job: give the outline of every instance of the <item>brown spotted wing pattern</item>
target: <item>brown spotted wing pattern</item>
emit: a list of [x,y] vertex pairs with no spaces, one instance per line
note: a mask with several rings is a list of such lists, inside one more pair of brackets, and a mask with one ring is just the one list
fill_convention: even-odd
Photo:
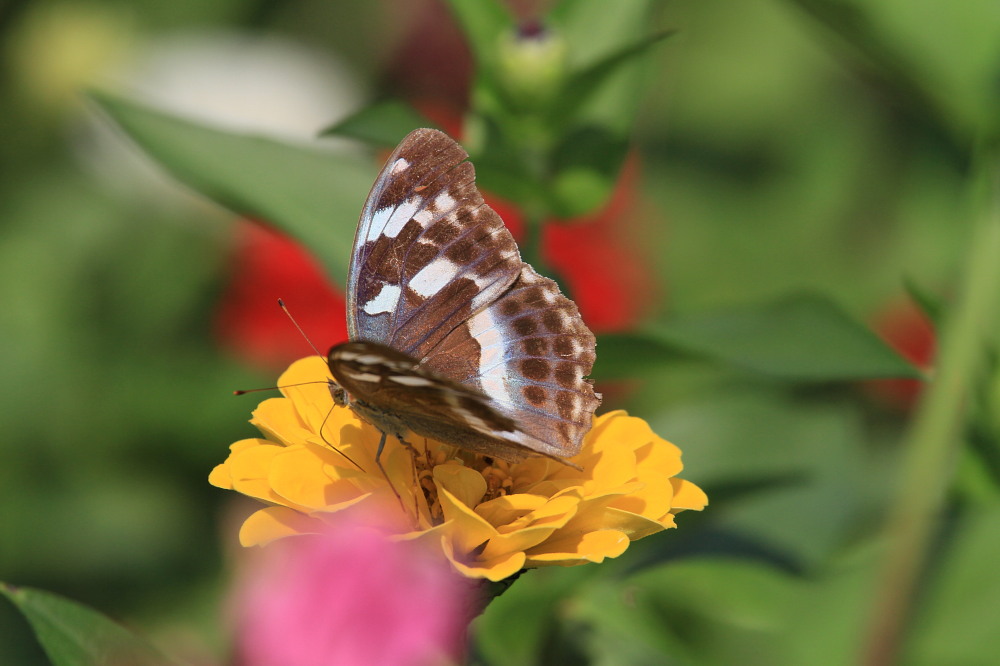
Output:
[[[348,282],[348,322],[352,344],[373,343],[369,350],[341,345],[330,351],[331,370],[361,415],[390,434],[400,434],[400,428],[478,452],[517,462],[532,453],[564,458],[577,454],[600,399],[587,379],[595,358],[595,338],[582,321],[574,303],[562,295],[554,282],[539,275],[521,259],[514,240],[475,186],[475,172],[466,152],[450,138],[437,130],[421,129],[409,134],[391,155],[369,194],[357,231]],[[377,372],[377,358],[391,364]],[[358,365],[357,358],[371,363]]]

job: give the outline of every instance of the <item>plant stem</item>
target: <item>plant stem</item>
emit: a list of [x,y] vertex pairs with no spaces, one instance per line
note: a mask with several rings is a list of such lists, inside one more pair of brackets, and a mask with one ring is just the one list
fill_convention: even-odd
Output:
[[899,660],[906,628],[912,612],[918,583],[924,570],[927,552],[954,475],[955,462],[962,442],[969,389],[982,356],[985,327],[992,319],[1000,299],[1000,176],[996,150],[983,154],[976,173],[988,190],[977,210],[958,300],[944,327],[936,363],[936,373],[925,394],[906,440],[900,482],[888,515],[886,560],[876,591],[863,654],[863,663],[869,666],[886,666]]
[[525,206],[524,215],[524,238],[520,248],[523,261],[530,264],[540,273],[544,275],[548,273],[547,266],[543,258],[542,253],[543,228],[544,224],[542,216],[529,210],[531,206]]

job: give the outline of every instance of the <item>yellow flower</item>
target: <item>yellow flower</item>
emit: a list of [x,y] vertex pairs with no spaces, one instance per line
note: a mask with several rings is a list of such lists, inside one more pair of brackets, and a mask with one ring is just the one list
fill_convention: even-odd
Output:
[[[266,437],[234,442],[228,459],[213,470],[208,480],[219,488],[232,489],[270,504],[249,517],[241,527],[240,540],[244,546],[259,545],[293,534],[319,532],[335,513],[366,509],[365,516],[384,516],[381,529],[401,539],[428,541],[442,552],[464,576],[500,581],[523,568],[596,562],[623,554],[631,541],[676,525],[673,518],[680,510],[705,508],[708,500],[699,487],[675,476],[682,470],[679,448],[655,435],[646,422],[619,410],[596,417],[580,453],[572,459],[581,471],[544,457],[532,457],[518,464],[488,460],[428,439],[413,437],[416,455],[390,437],[381,458],[389,479],[376,468],[374,455],[381,434],[344,407],[335,407],[326,384],[316,383],[282,389],[284,397],[264,400],[254,412],[251,421]],[[294,362],[278,381],[283,386],[326,379],[330,376],[323,358],[311,357]]]

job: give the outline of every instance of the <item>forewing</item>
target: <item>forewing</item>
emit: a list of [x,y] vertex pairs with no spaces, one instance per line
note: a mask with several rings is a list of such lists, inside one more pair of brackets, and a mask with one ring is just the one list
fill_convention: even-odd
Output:
[[348,319],[351,338],[381,342],[419,359],[483,305],[496,299],[516,280],[522,264],[516,245],[499,216],[485,203],[475,184],[475,174],[466,152],[446,135],[436,130],[418,129],[408,135],[389,158],[366,201],[356,236],[348,283]]

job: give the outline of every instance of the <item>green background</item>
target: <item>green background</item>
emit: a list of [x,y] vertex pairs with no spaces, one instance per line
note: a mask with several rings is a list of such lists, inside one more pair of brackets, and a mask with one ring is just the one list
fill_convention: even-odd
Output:
[[[857,661],[870,619],[889,499],[897,482],[911,415],[854,379],[893,373],[893,362],[852,324],[876,319],[907,297],[907,280],[948,308],[966,258],[973,214],[969,191],[974,140],[992,132],[1000,87],[1000,8],[993,2],[758,0],[737,3],[704,1],[659,3],[639,39],[656,28],[677,31],[650,52],[638,77],[631,142],[640,160],[639,209],[627,226],[660,300],[638,328],[649,344],[609,337],[599,348],[598,382],[614,379],[606,408],[626,407],[684,450],[685,476],[709,492],[708,510],[680,515],[678,529],[637,542],[618,560],[598,566],[531,572],[489,608],[477,625],[473,659],[492,664],[842,664]],[[406,87],[385,73],[402,38],[428,14],[443,22],[450,15],[435,3],[246,2],[242,0],[87,2],[37,0],[0,6],[0,290],[0,433],[0,579],[57,592],[127,621],[169,654],[222,660],[230,640],[221,617],[239,522],[255,505],[206,483],[231,441],[253,434],[246,421],[253,402],[228,396],[233,388],[270,385],[276,375],[239,359],[213,336],[212,320],[232,267],[234,217],[188,191],[145,176],[134,163],[100,151],[109,122],[81,92],[180,34],[232,31],[286,40],[338,61],[349,75],[344,94],[356,107]],[[1000,648],[996,467],[1000,377],[984,361],[966,438],[974,446],[958,460],[903,649],[905,664],[988,664]],[[158,130],[160,155],[188,161],[188,182],[241,209],[289,214],[293,222],[329,214],[331,235],[303,223],[303,237],[336,276],[343,273],[350,230],[379,163],[368,150],[340,153],[333,167],[266,141],[252,143],[240,169],[212,142],[182,143]],[[0,662],[46,664],[24,621],[9,604],[0,607]],[[584,54],[614,28],[599,14],[578,33]],[[112,97],[121,121],[135,108]],[[994,348],[996,333],[987,328],[981,344]],[[345,115],[330,109],[329,125]]]

